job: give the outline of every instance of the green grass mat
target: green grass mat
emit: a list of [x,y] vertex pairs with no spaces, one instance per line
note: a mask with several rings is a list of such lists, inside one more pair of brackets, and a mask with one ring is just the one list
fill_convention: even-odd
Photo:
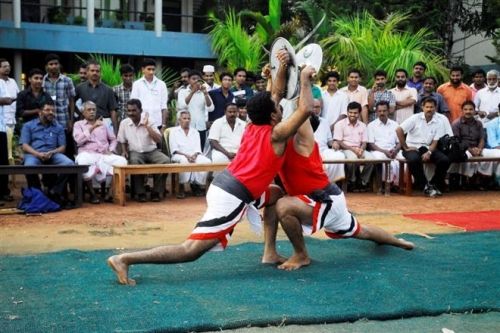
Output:
[[[154,331],[176,332],[197,331],[284,323],[288,325],[354,321],[361,318],[378,319],[393,319],[455,312],[500,310],[500,232],[439,235],[432,239],[406,237],[416,243],[417,248],[411,252],[357,240],[307,240],[310,253],[314,261],[311,266],[295,272],[283,272],[273,267],[259,264],[262,245],[253,243],[230,246],[225,253],[210,253],[193,263],[170,265],[140,265],[131,268],[130,276],[138,281],[137,287],[119,286],[114,275],[104,262],[110,251],[81,252],[69,251],[29,256],[0,256],[0,332],[131,332]],[[280,252],[290,254],[291,248],[288,242],[279,242]]]

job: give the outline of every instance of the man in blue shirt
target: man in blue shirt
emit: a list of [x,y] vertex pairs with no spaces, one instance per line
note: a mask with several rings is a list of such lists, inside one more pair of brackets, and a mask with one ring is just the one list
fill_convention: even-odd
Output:
[[[23,125],[21,133],[20,143],[24,152],[24,165],[30,166],[46,164],[53,165],[74,165],[74,162],[64,155],[66,144],[65,130],[55,119],[55,103],[51,100],[47,100],[39,114],[39,118],[31,120]],[[54,183],[49,185],[49,189],[48,194],[56,201],[62,201],[62,195],[65,189],[68,175],[58,175]],[[27,175],[28,186],[41,188],[40,181],[37,175]]]
[[214,111],[210,112],[208,116],[210,125],[214,121],[224,116],[225,114],[225,109],[226,105],[233,102],[234,98],[233,94],[230,89],[233,82],[233,77],[229,72],[224,72],[220,74],[221,87],[208,92],[214,104]]
[[419,61],[414,64],[413,69],[413,76],[408,79],[407,86],[411,88],[415,88],[416,89],[418,93],[420,93],[423,87],[424,81],[425,76],[424,75],[427,68],[426,64],[421,61]]
[[433,77],[429,76],[424,79],[422,88],[419,92],[417,102],[415,105],[414,113],[422,112],[422,107],[421,102],[427,97],[431,97],[436,101],[437,105],[436,111],[439,113],[449,117],[449,109],[443,96],[435,91],[437,80]]

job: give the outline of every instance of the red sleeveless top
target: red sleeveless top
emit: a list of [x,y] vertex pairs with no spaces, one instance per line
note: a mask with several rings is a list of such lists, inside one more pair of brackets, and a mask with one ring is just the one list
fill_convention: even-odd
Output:
[[275,153],[271,144],[271,136],[273,127],[270,125],[259,125],[249,124],[246,129],[242,138],[241,144],[235,158],[229,165],[227,170],[248,189],[254,199],[259,198],[267,189],[279,171],[283,163],[284,156],[277,156]]
[[313,150],[309,157],[305,157],[297,153],[294,148],[293,140],[290,140],[287,145],[284,156],[285,156],[285,160],[279,174],[285,188],[285,189],[289,195],[306,195],[318,190],[323,189],[329,184],[329,180],[323,168],[322,159],[319,152],[318,144],[315,142]]

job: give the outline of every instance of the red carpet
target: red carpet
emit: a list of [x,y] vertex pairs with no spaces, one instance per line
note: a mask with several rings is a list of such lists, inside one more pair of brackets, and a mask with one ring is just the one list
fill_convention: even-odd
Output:
[[428,214],[404,214],[405,217],[415,219],[435,222],[438,224],[447,224],[463,228],[467,231],[479,231],[500,230],[500,213],[499,209],[494,211],[458,212],[432,213]]

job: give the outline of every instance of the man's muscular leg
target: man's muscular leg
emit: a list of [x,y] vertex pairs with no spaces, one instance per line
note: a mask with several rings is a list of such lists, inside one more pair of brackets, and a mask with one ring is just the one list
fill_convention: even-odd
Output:
[[219,239],[203,240],[192,240],[188,239],[181,244],[175,245],[162,246],[146,250],[121,254],[110,257],[107,261],[108,265],[114,270],[117,276],[119,283],[124,284],[135,285],[135,281],[128,278],[128,266],[135,264],[169,264],[193,261],[197,259],[219,242]]
[[377,243],[381,245],[390,245],[408,250],[412,250],[414,248],[414,244],[410,242],[403,239],[397,238],[390,234],[384,230],[378,227],[369,225],[361,225],[361,231],[354,238],[365,240],[370,240]]
[[280,187],[275,185],[270,185],[269,188],[270,194],[270,198],[267,204],[264,209],[264,252],[262,258],[262,263],[267,264],[280,264],[284,262],[286,258],[278,254],[276,250],[276,240],[278,223],[278,219],[276,209],[276,203],[283,195],[282,191]]
[[310,264],[310,260],[304,240],[302,228],[302,224],[312,225],[313,208],[307,205],[297,198],[293,197],[284,197],[279,200],[276,208],[279,220],[294,249],[294,254],[286,261],[277,268],[287,270],[295,270]]

